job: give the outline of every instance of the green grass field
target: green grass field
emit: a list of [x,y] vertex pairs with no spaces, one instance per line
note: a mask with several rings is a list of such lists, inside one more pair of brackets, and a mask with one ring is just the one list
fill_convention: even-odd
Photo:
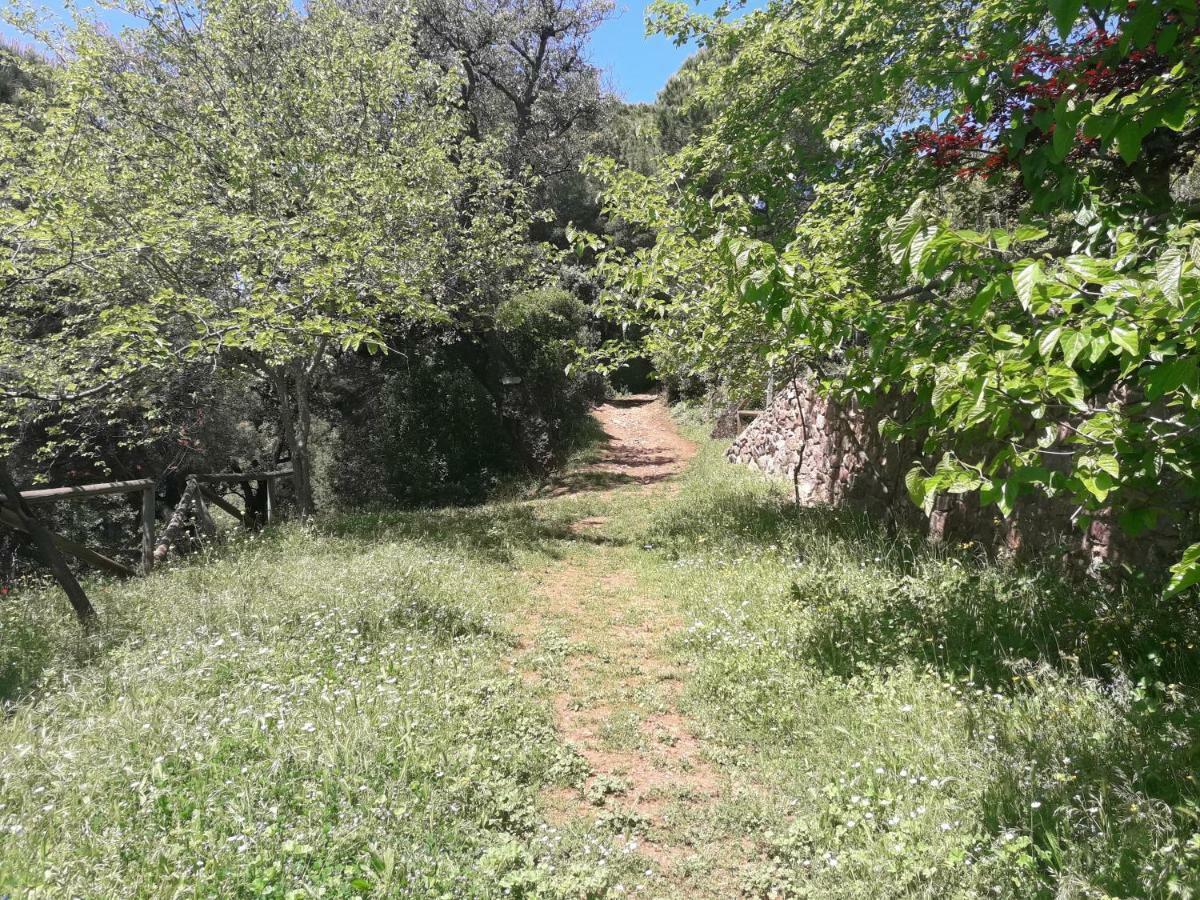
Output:
[[292,528],[228,551],[224,558],[135,582],[93,588],[107,625],[96,647],[81,646],[57,596],[17,595],[5,602],[0,640],[9,683],[36,689],[35,701],[16,702],[0,728],[0,892],[65,896],[357,896],[365,893],[471,897],[534,881],[566,897],[601,890],[621,875],[606,835],[558,831],[538,818],[535,799],[542,786],[578,782],[581,762],[555,735],[546,706],[530,696],[500,662],[509,647],[501,618],[518,601],[507,566],[449,530],[434,538],[383,537],[365,521],[332,522],[344,536]]
[[[1046,572],[989,564],[968,548],[940,552],[847,515],[791,509],[784,487],[726,465],[708,442],[672,493],[619,490],[458,510],[350,516],[243,540],[143,581],[91,583],[105,627],[84,640],[57,594],[22,588],[0,601],[0,896],[653,896],[890,897],[1188,897],[1200,887],[1197,616],[1191,599],[1161,600],[1071,585]],[[514,663],[517,627],[539,602],[525,576],[541,567],[591,564],[625,573],[602,597],[605,612],[635,622],[622,603],[684,623],[662,641],[661,653],[685,674],[678,703],[720,786],[720,795],[644,829],[649,843],[683,848],[684,864],[660,867],[644,857],[619,821],[622,777],[594,770],[556,729],[551,697],[571,688],[553,677],[571,652],[606,660],[610,635],[545,633],[528,668],[549,676],[535,684]],[[612,708],[602,740],[637,753],[639,697]],[[547,796],[579,790],[596,814],[556,816]],[[589,515],[604,523],[584,537],[568,526]]]
[[889,538],[869,522],[824,511],[794,511],[784,485],[771,485],[726,466],[711,445],[693,465],[680,493],[653,514],[644,531],[657,548],[644,578],[683,601],[692,621],[677,643],[696,671],[689,695],[691,712],[713,730],[714,751],[758,786],[758,800],[728,812],[759,843],[744,884],[761,895],[829,897],[1106,897],[1191,896],[1200,888],[1200,723],[1197,613],[1192,599],[1167,600],[1063,582],[1047,572],[988,564],[963,547],[955,554],[935,551],[916,539]]

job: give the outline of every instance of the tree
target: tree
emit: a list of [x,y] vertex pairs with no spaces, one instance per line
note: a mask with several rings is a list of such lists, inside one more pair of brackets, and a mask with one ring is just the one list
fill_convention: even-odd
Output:
[[[6,129],[4,223],[12,250],[4,292],[32,340],[2,342],[0,368],[21,389],[44,378],[79,379],[81,372],[119,382],[133,371],[184,356],[244,370],[269,386],[278,407],[281,433],[290,448],[299,512],[312,512],[311,387],[331,353],[363,347],[384,348],[383,319],[429,320],[445,316],[432,289],[442,271],[464,167],[488,168],[479,155],[451,160],[461,123],[449,107],[456,87],[441,71],[420,59],[413,45],[410,18],[393,17],[386,32],[330,2],[312,3],[303,14],[282,0],[213,0],[189,7],[132,2],[121,7],[144,25],[115,40],[83,22],[71,35],[70,62],[56,73],[56,89],[36,112]],[[49,334],[38,334],[35,321],[56,323]]]
[[[456,202],[457,220],[449,238],[448,260],[439,289],[450,311],[449,320],[413,330],[397,322],[388,338],[419,354],[431,339],[447,347],[436,355],[474,376],[496,408],[507,444],[525,471],[543,471],[555,455],[544,426],[543,401],[560,399],[536,397],[522,377],[521,362],[513,353],[497,321],[501,309],[516,296],[554,286],[561,266],[562,223],[582,201],[577,167],[609,106],[601,91],[599,72],[585,58],[585,43],[611,7],[607,0],[506,0],[477,4],[453,0],[421,0],[415,6],[415,32],[420,54],[442,68],[457,86],[453,100],[465,120],[454,158],[483,154],[499,164],[494,175],[466,178]],[[385,29],[406,14],[379,0],[356,0],[350,6],[356,15]]]
[[[914,499],[928,507],[940,492],[978,492],[1008,515],[1022,496],[1037,491],[1075,499],[1085,524],[1093,516],[1112,517],[1134,533],[1169,518],[1186,534],[1193,529],[1200,427],[1194,321],[1200,310],[1194,205],[1178,186],[1193,167],[1198,140],[1197,17],[1194,4],[1154,0],[1118,7],[1101,2],[788,2],[731,22],[693,14],[682,4],[658,3],[659,26],[682,38],[699,36],[712,55],[699,89],[720,113],[651,183],[609,171],[609,212],[639,221],[656,209],[656,245],[626,261],[608,247],[613,298],[638,305],[661,304],[659,339],[676,340],[708,365],[722,349],[702,337],[732,309],[763,324],[764,350],[807,365],[827,391],[864,400],[898,392],[917,401],[912,418],[884,424],[889,436],[918,435],[941,460],[907,479]],[[1200,579],[1200,547],[1192,547],[1175,570],[1175,591]]]
[[503,142],[508,173],[514,177],[525,172],[542,181],[573,172],[582,156],[582,136],[598,127],[603,109],[598,70],[586,60],[586,41],[612,10],[610,0],[493,0],[480,4],[451,0],[423,0],[416,6],[422,50],[462,73],[459,100],[468,117],[468,134],[476,140],[498,135]]

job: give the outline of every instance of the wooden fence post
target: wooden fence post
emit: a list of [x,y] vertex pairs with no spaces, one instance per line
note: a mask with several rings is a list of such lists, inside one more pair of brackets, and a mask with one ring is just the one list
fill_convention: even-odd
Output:
[[67,596],[78,618],[85,628],[90,628],[95,624],[97,615],[86,594],[66,563],[54,542],[52,533],[41,524],[17,489],[5,462],[0,462],[0,490],[12,505],[15,517],[29,534],[47,566]]
[[141,527],[142,535],[142,575],[148,575],[153,567],[155,543],[156,491],[154,486],[143,489],[142,500],[142,523]]

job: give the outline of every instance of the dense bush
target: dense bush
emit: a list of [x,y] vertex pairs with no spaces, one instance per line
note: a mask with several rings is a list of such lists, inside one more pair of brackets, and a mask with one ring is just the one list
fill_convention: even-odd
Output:
[[[449,367],[443,354],[433,353],[406,365],[389,365],[358,397],[363,407],[346,416],[339,430],[331,476],[335,496],[345,504],[378,504],[393,501],[420,503],[463,501],[482,498],[502,477],[514,471],[514,462],[495,403],[468,370]],[[361,391],[364,379],[356,375],[356,386]]]
[[503,374],[491,380],[492,370],[476,371],[457,343],[437,338],[414,342],[405,352],[384,358],[358,358],[347,362],[332,384],[331,403],[339,434],[331,471],[332,488],[341,501],[348,504],[393,501],[415,504],[481,501],[503,479],[538,473],[568,453],[592,403],[601,398],[604,383],[593,374],[569,371],[576,343],[589,341],[587,311],[581,300],[563,289],[520,292],[497,307],[491,354]]

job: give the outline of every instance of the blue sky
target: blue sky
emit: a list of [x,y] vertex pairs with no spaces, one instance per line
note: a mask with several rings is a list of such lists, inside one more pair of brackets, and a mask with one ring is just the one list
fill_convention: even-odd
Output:
[[[593,62],[606,72],[606,85],[628,102],[650,102],[694,48],[675,46],[671,40],[660,35],[645,36],[645,10],[648,3],[638,0],[628,2],[618,1],[612,17],[602,25],[594,35],[590,54]],[[45,0],[37,5],[59,19],[63,17],[62,0]],[[27,39],[19,35],[6,23],[0,23],[0,35],[26,43]],[[118,28],[123,18],[107,12],[103,17]],[[88,7],[87,0],[81,0],[81,6]]]
[[690,47],[676,47],[670,39],[660,35],[645,36],[645,5],[639,2],[623,3],[618,1],[613,17],[602,25],[593,36],[591,54],[593,62],[607,72],[609,86],[628,102],[652,102],[657,93],[692,51]]

